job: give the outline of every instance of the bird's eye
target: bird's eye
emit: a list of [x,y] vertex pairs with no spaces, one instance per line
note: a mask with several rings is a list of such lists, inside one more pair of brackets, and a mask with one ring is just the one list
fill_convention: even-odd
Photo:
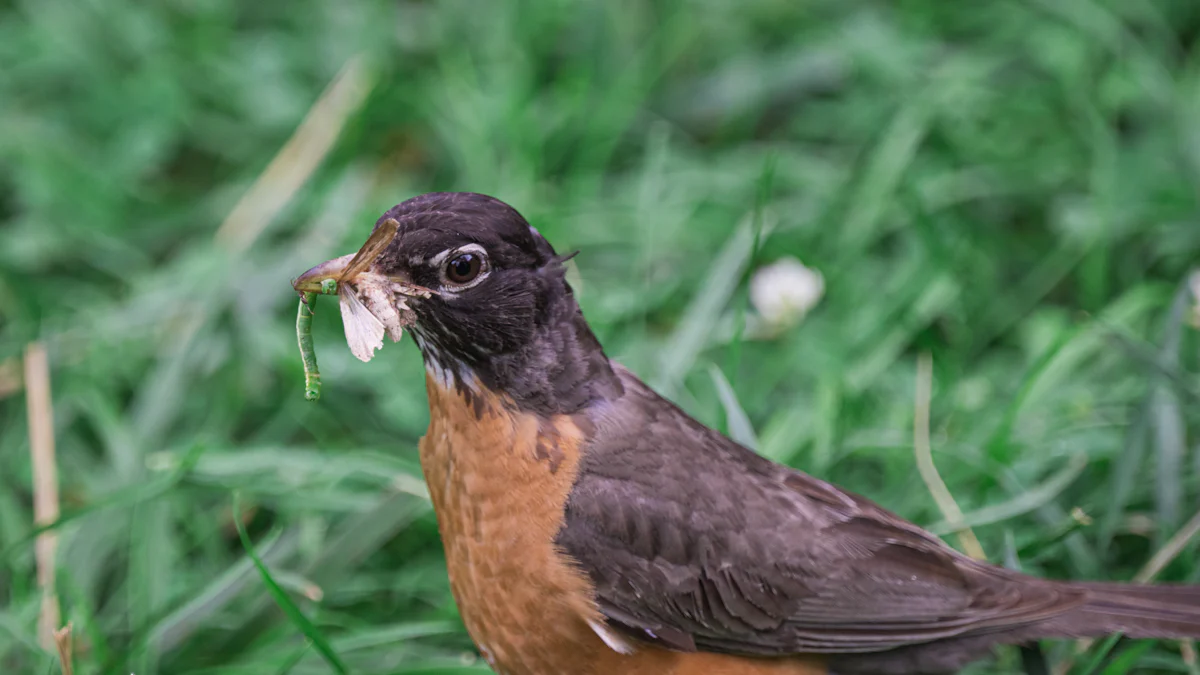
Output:
[[454,257],[446,263],[444,273],[446,280],[454,284],[463,285],[475,280],[483,270],[484,266],[483,256],[477,253],[463,253]]

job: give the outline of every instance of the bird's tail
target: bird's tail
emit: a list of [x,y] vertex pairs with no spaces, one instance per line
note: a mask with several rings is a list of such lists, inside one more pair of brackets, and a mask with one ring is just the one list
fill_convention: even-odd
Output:
[[1119,632],[1131,638],[1200,638],[1200,586],[1085,583],[1071,583],[1069,587],[1084,591],[1088,598],[1083,605],[1049,620],[1041,626],[1044,633],[1058,637],[1096,637]]

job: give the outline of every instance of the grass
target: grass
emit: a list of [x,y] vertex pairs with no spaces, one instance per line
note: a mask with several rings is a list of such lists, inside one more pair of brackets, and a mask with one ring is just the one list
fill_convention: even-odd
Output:
[[[705,421],[757,442],[758,451],[862,492],[907,517],[952,532],[921,480],[912,448],[917,356],[932,355],[929,442],[939,473],[991,559],[1051,577],[1131,579],[1200,506],[1200,346],[1184,281],[1200,257],[1200,10],[1189,0],[860,1],[642,2],[170,2],[18,0],[0,4],[0,573],[0,672],[58,673],[55,647],[39,647],[32,474],[20,360],[28,342],[43,341],[50,357],[61,508],[56,578],[63,622],[72,621],[75,673],[329,673],[328,656],[358,674],[484,672],[457,620],[414,450],[426,422],[421,365],[410,343],[361,365],[342,347],[337,312],[318,311],[314,331],[326,387],[319,405],[304,402],[289,279],[315,262],[358,248],[376,216],[392,204],[432,188],[486,191],[514,204],[562,251],[576,249],[583,309],[609,351]],[[801,325],[765,340],[745,330],[747,278],[756,267],[791,254],[825,274],[827,296]],[[1072,645],[1049,646],[1050,663],[1101,672],[1190,672],[1175,643],[1070,657]],[[1187,540],[1157,579],[1200,582],[1200,554]],[[972,673],[1014,672],[1021,659],[1008,650]],[[278,591],[306,618],[292,621],[271,597]],[[269,584],[238,537],[244,530]]]

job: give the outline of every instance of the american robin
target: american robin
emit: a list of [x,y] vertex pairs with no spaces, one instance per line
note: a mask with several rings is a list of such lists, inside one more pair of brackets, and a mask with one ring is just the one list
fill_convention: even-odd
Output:
[[[411,199],[385,212],[376,226],[396,220],[396,235],[369,268],[377,291],[379,279],[391,279],[393,306],[411,328],[424,359],[431,421],[419,452],[443,540],[451,587],[467,630],[492,669],[504,675],[705,675],[921,673],[951,672],[998,644],[1123,633],[1134,638],[1200,638],[1200,586],[1145,586],[1041,580],[968,558],[929,533],[859,496],[758,455],[695,420],[605,355],[565,280],[564,259],[515,209],[492,197],[471,193],[433,193]],[[300,286],[340,274],[333,260],[301,276]]]

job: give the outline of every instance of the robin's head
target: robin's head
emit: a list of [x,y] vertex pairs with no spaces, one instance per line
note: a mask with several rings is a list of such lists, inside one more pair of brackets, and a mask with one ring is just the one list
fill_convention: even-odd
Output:
[[432,291],[397,299],[431,373],[446,386],[468,387],[483,386],[509,396],[520,406],[546,412],[572,412],[621,388],[600,346],[586,324],[565,278],[564,259],[516,210],[495,198],[475,193],[430,193],[407,200],[384,213],[376,223],[377,229],[392,218],[398,223],[396,236],[371,266],[373,272]]

